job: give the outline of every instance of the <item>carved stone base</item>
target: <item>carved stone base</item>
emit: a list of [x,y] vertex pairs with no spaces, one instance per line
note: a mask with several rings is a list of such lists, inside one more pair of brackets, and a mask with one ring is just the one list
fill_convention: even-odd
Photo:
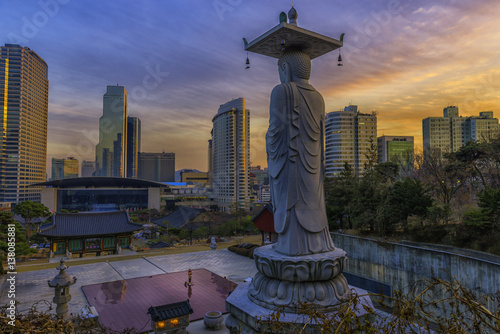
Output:
[[248,298],[256,304],[269,309],[275,309],[281,306],[291,305],[286,311],[294,312],[293,304],[304,302],[316,304],[325,311],[332,311],[336,309],[338,304],[349,297],[349,289],[347,281],[342,274],[347,260],[346,253],[340,249],[329,252],[298,256],[287,256],[276,252],[271,245],[256,249],[254,255],[256,266],[259,271],[253,279],[248,291]]
[[270,278],[258,272],[253,280],[249,290],[248,296],[250,300],[259,305],[271,309],[276,309],[283,305],[288,312],[294,312],[295,308],[286,306],[301,303],[313,303],[319,306],[324,311],[334,311],[337,307],[339,303],[349,297],[348,283],[342,273],[333,279],[325,281],[309,282],[298,282],[282,281]]
[[[250,283],[242,283],[232,292],[226,300],[226,310],[231,314],[227,317],[225,325],[232,333],[252,334],[259,333],[266,333],[268,332],[277,333],[273,330],[266,329],[265,320],[269,318],[273,311],[269,309],[251,302],[248,296],[248,291],[250,287]],[[373,309],[373,305],[366,291],[348,286],[349,293],[356,293],[359,297],[359,302],[353,311],[359,318],[368,314],[364,307],[365,306]],[[282,325],[283,329],[282,333],[290,333],[286,329],[286,324],[304,324],[308,323],[309,318],[303,315],[292,312],[281,313],[279,321]],[[318,333],[318,330],[313,323],[302,333]],[[335,312],[330,312],[332,317],[336,316]]]

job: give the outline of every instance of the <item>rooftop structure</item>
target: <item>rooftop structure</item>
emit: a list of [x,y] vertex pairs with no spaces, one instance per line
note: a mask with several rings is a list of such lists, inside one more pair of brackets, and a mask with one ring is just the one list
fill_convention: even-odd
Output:
[[192,208],[186,206],[180,205],[176,210],[167,216],[152,220],[152,222],[160,226],[165,227],[170,227],[181,228],[186,227],[186,225],[199,215],[205,211],[204,209],[200,209]]

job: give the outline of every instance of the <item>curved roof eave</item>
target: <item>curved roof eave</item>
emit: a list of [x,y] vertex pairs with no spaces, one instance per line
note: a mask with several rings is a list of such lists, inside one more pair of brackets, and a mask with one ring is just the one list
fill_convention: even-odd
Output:
[[135,179],[115,177],[79,177],[77,178],[72,178],[50,181],[33,184],[29,186],[42,186],[58,188],[69,188],[78,187],[95,188],[104,187],[127,188],[134,188],[169,187],[166,184],[158,182],[146,180]]

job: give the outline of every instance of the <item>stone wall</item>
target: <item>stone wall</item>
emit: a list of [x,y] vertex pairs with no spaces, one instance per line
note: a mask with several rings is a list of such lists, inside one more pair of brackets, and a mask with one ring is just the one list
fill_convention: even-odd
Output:
[[435,277],[449,281],[453,277],[466,287],[470,289],[477,289],[479,293],[490,294],[500,293],[500,261],[496,261],[500,258],[495,256],[486,256],[482,259],[478,258],[480,252],[470,252],[476,256],[455,253],[451,247],[446,250],[438,249],[430,249],[428,245],[419,246],[415,243],[406,244],[386,242],[342,234],[331,233],[336,247],[340,248],[347,252],[348,262],[346,271],[355,275],[378,281],[382,283],[391,285],[393,289],[408,292],[420,279]]

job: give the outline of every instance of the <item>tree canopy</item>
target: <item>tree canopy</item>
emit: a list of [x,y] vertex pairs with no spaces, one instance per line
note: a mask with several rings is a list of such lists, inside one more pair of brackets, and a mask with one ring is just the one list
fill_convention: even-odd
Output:
[[26,235],[29,242],[32,233],[35,228],[34,224],[37,218],[48,218],[51,214],[50,210],[44,205],[40,203],[28,200],[15,205],[13,212],[21,216],[24,220],[26,228]]

